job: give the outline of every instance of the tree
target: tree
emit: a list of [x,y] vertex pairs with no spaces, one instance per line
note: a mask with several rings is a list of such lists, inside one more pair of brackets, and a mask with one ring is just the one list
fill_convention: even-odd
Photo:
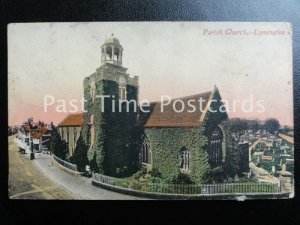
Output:
[[79,171],[84,171],[85,169],[85,167],[88,163],[87,153],[88,147],[84,141],[81,135],[80,135],[77,141],[77,142],[76,146],[75,151],[72,157],[70,157],[70,161],[75,164],[76,164]]
[[224,167],[225,175],[232,178],[236,175],[237,175],[240,170],[240,165],[241,161],[239,151],[239,146],[238,144],[232,137],[229,130],[229,127],[231,127],[231,122],[229,121],[224,121],[222,124],[224,130],[225,136],[226,146],[226,155]]
[[246,120],[238,118],[234,118],[230,120],[230,130],[233,132],[239,133],[243,132],[243,131],[248,129]]
[[68,148],[67,143],[63,140],[61,138],[58,129],[54,126],[52,126],[52,133],[50,141],[50,151],[56,156],[62,159],[66,159],[67,151],[68,153]]
[[278,131],[278,130],[280,126],[279,121],[277,119],[273,118],[269,119],[267,119],[264,125],[265,130],[266,130],[271,133],[274,133],[274,131]]
[[243,133],[246,130],[250,129],[255,131],[261,129],[261,126],[258,120],[256,119],[251,120],[238,118],[232,118],[230,121],[230,128],[231,132],[239,133]]

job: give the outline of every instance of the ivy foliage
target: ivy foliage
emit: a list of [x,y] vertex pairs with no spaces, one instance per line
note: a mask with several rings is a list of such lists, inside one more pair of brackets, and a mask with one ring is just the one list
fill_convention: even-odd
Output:
[[[227,176],[235,176],[238,170],[239,154],[237,146],[232,140],[226,122],[228,120],[228,116],[223,105],[219,91],[215,89],[212,94],[211,101],[210,110],[208,110],[200,127],[190,128],[185,127],[175,128],[145,128],[144,131],[146,135],[149,139],[151,144],[153,165],[154,169],[158,171],[165,180],[169,183],[194,183],[199,184],[211,181],[222,180]],[[222,126],[223,134],[224,148],[226,145],[226,155],[225,162],[218,168],[212,168],[208,161],[208,146],[209,138],[214,131],[218,126]],[[183,174],[180,169],[180,150],[184,147],[191,153],[190,172]]]
[[235,142],[231,136],[229,129],[230,127],[230,122],[227,120],[222,123],[222,127],[224,128],[226,145],[227,150],[226,155],[224,169],[225,173],[224,175],[227,179],[230,178],[231,178],[238,174],[240,170],[240,161],[241,163],[240,156],[240,151],[238,143]]
[[[139,154],[143,141],[142,137],[147,137],[150,142],[152,153],[153,174],[151,179],[161,182],[172,183],[193,183],[200,184],[212,180],[223,179],[227,176],[234,176],[238,170],[238,146],[233,141],[230,136],[226,122],[228,118],[226,113],[219,110],[221,106],[224,108],[219,92],[216,88],[211,96],[215,101],[211,102],[210,108],[216,112],[208,111],[200,127],[180,127],[176,128],[168,127],[158,128],[160,127],[146,128],[142,126],[136,126],[137,122],[137,112],[134,111],[134,104],[129,104],[129,112],[126,112],[126,103],[122,103],[119,107],[118,96],[119,92],[117,82],[106,80],[101,80],[96,83],[96,95],[106,95],[112,97],[106,98],[103,103],[100,98],[90,99],[89,88],[84,89],[86,102],[85,104],[84,123],[81,130],[80,148],[75,150],[75,156],[84,160],[84,153],[86,153],[91,170],[94,172],[116,177],[125,177],[134,174],[140,167]],[[221,125],[226,132],[224,134],[224,140],[226,148],[226,158],[221,168],[211,168],[208,159],[208,146],[209,138],[213,131]],[[190,167],[188,172],[182,173],[180,166],[181,148],[187,149],[190,153],[191,157]],[[127,84],[127,100],[137,100],[138,89]],[[90,119],[93,114],[94,132],[95,137],[93,143],[91,143],[90,130],[91,128]],[[104,107],[104,112],[101,111],[103,105]]]
[[218,90],[219,89],[215,89],[212,94],[211,100],[212,99],[209,109],[206,114],[203,121],[202,126],[203,127],[205,128],[204,131],[205,136],[210,137],[210,136],[219,125],[224,121],[228,119],[228,116],[225,110],[225,106],[222,101],[221,98],[221,96]]
[[207,160],[207,154],[202,147],[205,146],[207,140],[201,133],[203,130],[200,128],[179,128],[146,128],[145,133],[149,139],[151,143],[153,166],[157,173],[162,175],[160,176],[168,182],[168,183],[181,182],[183,177],[180,171],[180,160],[181,150],[183,146],[190,152],[191,156],[191,172],[185,176],[184,180],[188,181],[189,180],[194,183],[202,183],[205,175],[209,170],[209,166]]
[[[108,96],[103,102],[101,98],[95,98],[93,102],[89,95],[89,89],[84,90],[87,101],[85,109],[87,111],[84,116],[85,121],[83,127],[83,135],[88,147],[87,153],[87,157],[90,163],[91,170],[95,172],[117,177],[121,177],[128,176],[135,172],[137,168],[137,158],[134,145],[135,134],[134,129],[136,124],[137,114],[134,110],[136,108],[133,103],[129,103],[129,112],[126,111],[127,106],[125,101],[120,106],[118,101],[119,90],[118,83],[110,80],[101,80],[96,83],[96,95]],[[137,100],[137,88],[127,85],[127,100]],[[90,119],[93,114],[94,119],[93,121],[95,138],[93,143],[91,143],[90,136]]]

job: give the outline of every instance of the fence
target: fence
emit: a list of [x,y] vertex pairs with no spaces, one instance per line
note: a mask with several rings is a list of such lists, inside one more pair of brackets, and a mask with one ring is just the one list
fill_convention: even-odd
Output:
[[77,165],[70,163],[61,159],[54,155],[53,154],[53,159],[58,163],[63,166],[75,172],[79,172],[77,169]]
[[117,178],[107,176],[99,174],[97,174],[93,173],[93,179],[97,181],[102,183],[111,185],[115,186]]
[[193,185],[173,184],[150,184],[146,185],[147,187],[147,191],[150,192],[166,194],[170,193],[171,194],[243,194],[266,193],[280,193],[279,186],[280,185],[268,183],[221,183],[217,184]]
[[93,180],[100,183],[128,189],[160,194],[177,194],[192,195],[215,194],[247,194],[270,193],[280,193],[280,185],[271,183],[230,183],[208,184],[199,185],[181,184],[167,184],[135,183],[131,183],[123,179],[115,178],[99,174],[93,174]]

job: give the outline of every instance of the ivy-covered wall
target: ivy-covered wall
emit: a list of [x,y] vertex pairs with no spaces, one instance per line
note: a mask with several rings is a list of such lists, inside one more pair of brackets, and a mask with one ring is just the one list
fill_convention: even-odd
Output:
[[209,166],[207,160],[207,154],[204,147],[206,144],[207,140],[203,133],[203,129],[199,128],[146,128],[145,133],[150,141],[152,153],[152,158],[153,168],[157,169],[161,174],[163,178],[168,182],[172,182],[173,180],[177,178],[180,173],[180,158],[182,146],[183,147],[187,148],[191,155],[191,161],[190,165],[191,173],[188,175],[193,182],[198,183],[203,182],[204,176],[209,170]]
[[[222,103],[219,91],[215,89],[211,97],[214,101],[211,102],[210,108],[211,110],[206,113],[203,121],[200,127],[158,127],[144,128],[144,131],[150,142],[151,146],[153,167],[160,172],[162,176],[167,182],[171,182],[181,174],[180,169],[180,156],[182,147],[187,148],[190,152],[191,156],[190,169],[190,173],[185,174],[193,183],[200,183],[212,180],[216,180],[216,176],[226,177],[226,175],[231,176],[236,174],[238,162],[237,155],[237,150],[230,137],[226,123],[228,117],[226,112],[220,111],[220,106],[222,110]],[[216,168],[212,168],[208,161],[208,141],[211,134],[218,126],[221,126],[224,132],[223,145],[226,149],[226,155],[225,162],[220,166],[219,171],[223,171],[220,173],[211,173]]]
[[[134,152],[136,148],[132,147],[133,143],[132,139],[134,134],[134,129],[137,121],[137,114],[133,103],[129,103],[129,112],[126,111],[126,102],[122,103],[120,111],[119,108],[119,87],[117,82],[108,80],[101,80],[96,83],[96,95],[106,95],[111,97],[104,99],[104,113],[101,107],[103,103],[101,98],[94,98],[94,103],[90,95],[90,88],[88,85],[85,89],[85,99],[87,100],[85,107],[86,113],[84,113],[84,125],[81,133],[88,147],[87,154],[92,171],[112,176],[120,177],[130,175],[136,170],[137,154]],[[138,89],[135,87],[127,85],[127,100],[133,100],[137,101]],[[90,126],[91,128],[90,119],[93,114],[94,136],[94,142],[91,144]]]

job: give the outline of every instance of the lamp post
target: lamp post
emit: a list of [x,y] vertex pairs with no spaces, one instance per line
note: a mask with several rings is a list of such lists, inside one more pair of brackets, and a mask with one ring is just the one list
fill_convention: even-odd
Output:
[[34,157],[33,146],[33,142],[34,141],[30,140],[30,147],[29,145],[30,149],[30,160],[32,160],[36,157]]

